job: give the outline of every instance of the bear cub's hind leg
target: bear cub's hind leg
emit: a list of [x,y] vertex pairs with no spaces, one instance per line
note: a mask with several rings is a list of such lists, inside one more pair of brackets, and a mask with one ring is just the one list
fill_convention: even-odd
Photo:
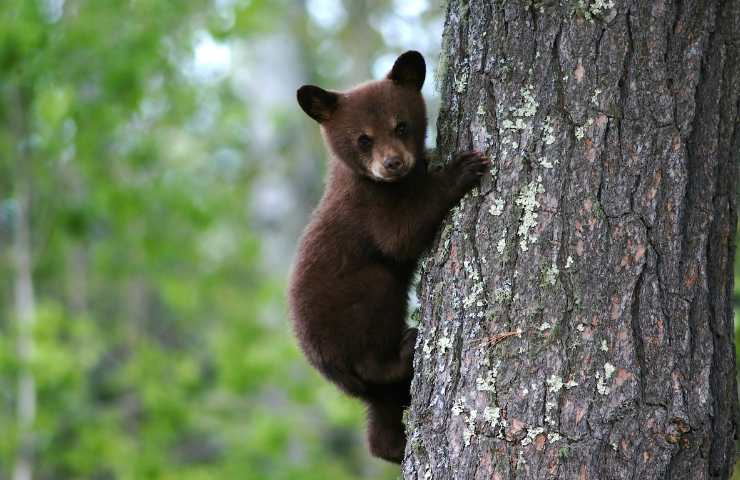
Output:
[[398,354],[389,359],[377,358],[376,356],[368,357],[359,365],[362,378],[369,383],[390,385],[400,382],[410,382],[413,375],[413,364],[414,350],[418,331],[415,327],[405,331],[402,338]]
[[403,406],[400,402],[392,401],[377,400],[368,402],[368,438],[369,448],[372,455],[394,463],[401,463],[403,459],[406,441],[406,437],[402,420]]

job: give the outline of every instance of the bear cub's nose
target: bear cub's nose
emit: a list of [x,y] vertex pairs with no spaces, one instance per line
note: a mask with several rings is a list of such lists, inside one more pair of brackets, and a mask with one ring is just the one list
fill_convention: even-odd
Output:
[[402,162],[399,156],[393,156],[391,157],[387,157],[384,161],[384,167],[389,171],[394,171],[398,170],[401,166]]

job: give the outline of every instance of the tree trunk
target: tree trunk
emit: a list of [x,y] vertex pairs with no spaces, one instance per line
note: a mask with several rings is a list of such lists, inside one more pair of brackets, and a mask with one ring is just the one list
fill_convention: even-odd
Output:
[[33,337],[33,329],[35,321],[35,306],[32,269],[32,256],[30,222],[31,184],[32,179],[31,158],[27,153],[28,149],[27,120],[26,114],[27,104],[22,97],[20,90],[11,90],[10,99],[12,123],[15,127],[13,139],[17,156],[14,160],[15,173],[14,180],[16,206],[13,229],[14,291],[16,331],[16,347],[18,363],[18,379],[16,395],[17,437],[18,444],[12,480],[32,480],[34,447],[33,426],[36,416],[36,386],[32,366],[34,344]]
[[16,406],[18,426],[18,449],[13,476],[13,480],[30,480],[32,476],[33,444],[33,425],[36,414],[36,392],[35,381],[31,366],[33,351],[33,328],[35,317],[35,306],[33,289],[29,224],[28,216],[30,192],[24,179],[16,194],[17,205],[14,238],[15,280],[14,278],[15,308],[17,327],[18,380]]
[[734,459],[737,406],[731,301],[740,127],[740,1],[638,0],[522,1],[452,0],[448,7],[440,69],[443,104],[439,120],[438,147],[442,158],[471,147],[489,152],[496,168],[455,210],[423,265],[420,290],[422,332],[417,345],[404,474],[405,479],[686,479],[729,478]]

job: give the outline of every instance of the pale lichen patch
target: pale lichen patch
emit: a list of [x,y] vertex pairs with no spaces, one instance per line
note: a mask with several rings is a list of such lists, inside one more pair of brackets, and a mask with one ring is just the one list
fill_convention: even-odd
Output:
[[514,121],[507,119],[503,120],[502,125],[503,128],[509,130],[525,130],[526,126],[523,119],[517,117]]
[[552,374],[546,381],[549,388],[549,391],[553,393],[557,393],[563,388],[563,384],[562,377]]
[[475,421],[477,417],[477,409],[471,409],[466,419],[466,424],[463,433],[464,442],[465,446],[469,446],[470,444],[471,437],[475,435]]
[[[520,93],[522,98],[522,104],[516,107],[513,106],[509,107],[510,118],[502,119],[501,126],[504,131],[508,130],[521,131],[527,130],[528,126],[528,119],[534,117],[537,111],[538,105],[534,95],[534,87],[530,84],[521,89]],[[510,143],[514,149],[518,148],[518,144],[514,139],[503,138],[502,144]]]
[[500,407],[485,407],[483,412],[483,416],[484,420],[490,423],[492,428],[496,429],[499,425],[500,419]]
[[597,390],[599,394],[603,395],[607,395],[610,393],[610,389],[607,385],[607,381],[614,373],[616,369],[611,363],[607,362],[604,366],[604,375],[602,376],[600,371],[596,371],[595,377],[597,380]]
[[602,16],[605,11],[612,9],[615,5],[613,0],[593,0],[589,8],[591,15]]
[[510,111],[514,117],[522,118],[523,117],[533,117],[536,113],[538,105],[537,101],[535,100],[533,92],[534,88],[532,85],[527,85],[520,90],[523,100],[522,106],[516,107],[510,107]]
[[486,376],[482,377],[478,376],[476,380],[476,387],[478,391],[486,391],[495,392],[496,390],[495,384],[497,375],[497,371],[494,367],[494,369],[490,369],[486,372]]
[[606,395],[609,393],[609,389],[606,384],[606,383],[601,375],[601,373],[597,371],[595,375],[595,377],[597,381],[597,392],[602,395]]
[[433,350],[433,347],[429,344],[429,339],[425,339],[422,349],[424,356],[425,359],[429,359]]
[[[463,308],[468,309],[475,307],[485,307],[485,300],[483,294],[485,289],[485,285],[476,269],[471,261],[465,259],[464,264],[464,268],[468,277],[473,283],[471,290],[463,299]],[[476,315],[479,319],[486,315],[483,311],[478,311]]]
[[455,416],[459,416],[464,410],[464,399],[460,398],[456,400],[451,409],[452,414]]
[[519,450],[517,460],[516,466],[516,470],[520,470],[524,468],[525,467],[527,463],[525,457],[524,459],[524,454],[523,450]]
[[543,128],[544,139],[545,145],[549,145],[553,144],[556,140],[554,133],[554,128],[552,125],[550,115],[545,120],[545,124]]
[[540,205],[536,198],[538,193],[544,192],[541,176],[536,179],[532,181],[523,188],[517,196],[515,203],[523,208],[523,212],[520,224],[517,232],[520,239],[520,247],[522,251],[528,251],[528,243],[533,243],[537,240],[537,236],[529,233],[536,226],[538,214],[536,210]]
[[575,136],[577,140],[579,140],[583,139],[585,135],[584,126],[580,126],[575,129]]
[[602,91],[601,90],[597,88],[592,96],[591,100],[593,104],[598,105],[598,98]]
[[506,241],[505,237],[506,235],[506,231],[503,236],[498,241],[496,249],[499,254],[503,254],[505,250],[506,246]]
[[468,77],[468,72],[467,68],[461,72],[459,76],[456,75],[454,81],[455,89],[457,93],[463,93],[467,87]]
[[498,199],[494,199],[493,203],[489,209],[489,213],[494,216],[500,216],[502,213],[504,208],[505,202],[503,198],[496,198]]
[[521,442],[522,446],[526,446],[530,444],[534,441],[537,436],[543,434],[546,430],[542,427],[536,427],[532,428],[528,428],[526,437]]
[[481,296],[484,290],[484,286],[483,282],[479,281],[473,285],[470,293],[465,297],[463,299],[463,306],[466,308],[470,308],[474,306],[482,307],[485,304],[481,298]]
[[556,264],[554,263],[543,272],[543,279],[545,283],[554,286],[557,282],[558,277],[560,272]]
[[586,123],[585,125],[580,126],[576,127],[575,132],[575,136],[577,140],[581,140],[585,137],[586,129],[590,127],[593,123],[593,119],[589,118]]
[[438,339],[437,344],[439,348],[440,353],[444,354],[445,353],[452,347],[452,340],[447,336],[443,336]]
[[545,404],[545,423],[553,427],[557,426],[557,422],[552,418],[550,414],[553,409],[555,408],[556,404],[552,401],[548,400]]
[[494,292],[494,301],[497,303],[501,303],[506,302],[512,298],[512,287],[510,283],[506,282],[501,286],[496,288]]

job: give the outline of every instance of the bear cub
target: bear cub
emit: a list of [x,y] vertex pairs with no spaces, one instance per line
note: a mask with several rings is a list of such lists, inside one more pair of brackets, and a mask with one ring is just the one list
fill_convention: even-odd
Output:
[[424,149],[427,121],[421,90],[426,74],[425,62],[420,52],[408,51],[400,56],[385,79],[369,82],[345,92],[336,92],[309,85],[301,87],[297,92],[298,103],[309,116],[318,122],[330,154],[329,172],[325,192],[302,236],[291,276],[288,295],[290,314],[298,340],[309,362],[345,392],[364,401],[368,409],[368,443],[372,455],[397,463],[403,460],[406,438],[402,418],[403,409],[410,404],[410,388],[413,372],[412,363],[417,331],[406,327],[407,294],[420,254],[429,247],[445,215],[489,168],[490,161],[478,151],[459,154],[442,170],[428,172]]

